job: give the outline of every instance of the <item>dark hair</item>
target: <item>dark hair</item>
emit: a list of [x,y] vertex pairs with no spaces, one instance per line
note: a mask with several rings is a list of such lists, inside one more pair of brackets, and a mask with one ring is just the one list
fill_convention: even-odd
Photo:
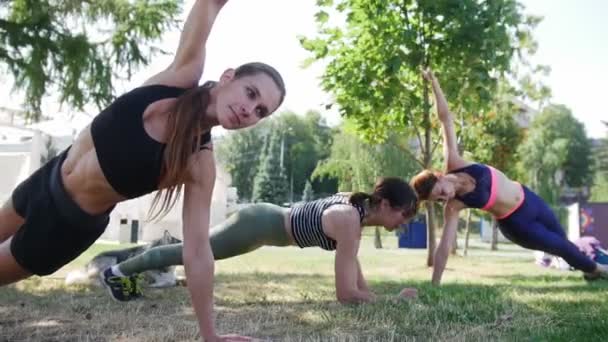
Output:
[[235,71],[235,79],[237,79],[246,76],[251,76],[256,75],[261,73],[265,74],[271,78],[279,89],[281,94],[279,105],[282,103],[286,94],[286,90],[284,82],[282,77],[276,69],[271,66],[264,63],[256,62],[252,62],[241,65]]
[[426,200],[428,199],[433,188],[437,182],[439,177],[441,173],[428,170],[423,170],[412,178],[411,183],[412,186],[415,190],[419,199],[422,200]]
[[[192,149],[201,145],[201,139],[204,132],[209,131],[210,127],[204,127],[203,123],[206,116],[206,111],[210,98],[210,91],[217,83],[210,81],[198,87],[190,89],[177,98],[173,107],[168,116],[167,125],[168,136],[163,156],[164,158],[161,172],[160,189],[153,199],[149,214],[151,219],[162,217],[168,213],[180,197],[183,183],[188,175],[188,164],[190,156],[199,149]],[[242,65],[235,70],[235,79],[242,77],[263,73],[269,76],[275,83],[281,92],[280,105],[285,97],[285,87],[282,77],[275,68],[263,63],[255,62]]]
[[372,195],[364,192],[357,192],[352,194],[349,199],[349,203],[363,207],[367,201],[369,207],[374,208],[380,203],[382,199],[386,199],[392,208],[408,208],[408,216],[412,216],[416,213],[418,206],[418,200],[416,194],[409,184],[400,178],[396,177],[384,177],[379,179],[376,183]]

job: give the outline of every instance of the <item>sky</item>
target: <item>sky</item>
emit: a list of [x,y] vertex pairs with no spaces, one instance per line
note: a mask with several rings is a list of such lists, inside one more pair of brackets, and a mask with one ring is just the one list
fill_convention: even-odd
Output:
[[[299,45],[298,35],[314,36],[316,31],[314,16],[316,11],[315,0],[230,0],[219,15],[207,44],[207,59],[202,80],[217,79],[226,68],[252,61],[266,62],[278,69],[284,77],[287,88],[287,96],[279,111],[286,110],[303,113],[309,110],[318,110],[325,115],[329,124],[336,124],[341,120],[336,111],[327,112],[322,104],[330,102],[330,96],[322,91],[319,85],[319,77],[324,69],[320,63],[306,69],[301,69],[301,64],[310,55]],[[598,0],[522,0],[526,13],[545,17],[534,32],[540,48],[533,58],[534,62],[550,66],[552,71],[545,82],[553,90],[552,102],[564,104],[570,108],[577,119],[584,123],[589,137],[606,137],[606,131],[599,119],[608,120],[608,106],[604,105],[604,84],[608,78],[608,22],[604,17],[608,10],[608,1]],[[162,70],[171,62],[172,56],[159,56],[149,65],[134,75],[129,82],[119,84],[117,90],[128,90],[141,84],[149,77]],[[179,31],[175,30],[166,34],[159,45],[168,51],[175,51],[179,37]],[[192,5],[193,0],[185,0],[183,20]]]

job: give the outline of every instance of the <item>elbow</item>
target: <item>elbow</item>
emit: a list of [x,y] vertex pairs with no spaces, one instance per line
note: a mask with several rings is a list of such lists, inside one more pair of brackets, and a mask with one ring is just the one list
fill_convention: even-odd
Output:
[[190,269],[194,267],[198,267],[213,266],[213,260],[211,252],[205,250],[204,246],[196,245],[192,246],[184,245],[182,257],[183,262],[185,269]]

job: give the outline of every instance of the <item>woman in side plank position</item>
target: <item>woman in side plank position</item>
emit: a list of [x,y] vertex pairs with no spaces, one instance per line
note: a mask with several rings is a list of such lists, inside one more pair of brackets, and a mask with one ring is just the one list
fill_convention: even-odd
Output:
[[219,81],[198,85],[204,66],[206,42],[216,17],[227,0],[196,0],[185,23],[174,59],[166,69],[150,78],[141,86],[119,97],[96,117],[79,135],[71,146],[34,173],[14,190],[10,199],[0,210],[0,285],[6,285],[35,275],[49,275],[84,252],[104,231],[109,221],[109,215],[117,203],[159,190],[151,210],[162,216],[171,208],[183,190],[184,195],[183,216],[183,258],[191,296],[202,337],[205,341],[232,340],[249,340],[242,336],[217,336],[213,316],[213,284],[214,262],[209,240],[209,209],[215,178],[215,165],[210,138],[211,127],[220,125],[227,129],[239,129],[253,125],[276,110],[285,96],[284,82],[278,72],[270,66],[260,63],[245,64],[235,70],[229,69],[222,74]]
[[443,149],[446,173],[433,172],[429,170],[424,170],[414,177],[411,182],[417,193],[420,200],[445,201],[443,233],[435,254],[432,282],[436,285],[440,283],[450,250],[456,237],[459,211],[465,208],[477,208],[487,211],[496,217],[500,229],[504,236],[513,242],[528,249],[539,250],[561,257],[576,269],[583,271],[586,279],[594,279],[608,276],[608,267],[593,261],[583,253],[568,239],[556,216],[545,202],[540,197],[525,186],[511,180],[500,171],[491,166],[467,161],[459,155],[453,123],[453,114],[449,111],[447,102],[438,81],[430,70],[422,73],[432,85],[438,115],[443,131]]

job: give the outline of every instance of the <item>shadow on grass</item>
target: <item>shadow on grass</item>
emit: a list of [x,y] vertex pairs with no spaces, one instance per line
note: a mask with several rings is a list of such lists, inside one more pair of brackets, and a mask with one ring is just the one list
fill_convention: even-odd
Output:
[[[333,276],[310,274],[239,273],[235,274],[217,274],[215,284],[217,323],[221,332],[236,332],[275,341],[324,340],[374,341],[379,340],[528,340],[589,340],[607,335],[608,301],[605,284],[586,286],[582,283],[569,286],[552,287],[546,283],[561,281],[562,277],[549,275],[520,277],[516,276],[504,277],[510,283],[494,285],[446,283],[440,287],[433,287],[426,281],[397,282],[393,281],[370,281],[373,291],[381,297],[377,302],[364,305],[342,305],[336,302]],[[88,340],[178,341],[196,339],[197,326],[186,288],[180,287],[147,291],[145,299],[128,303],[114,303],[101,288],[64,287],[58,279],[35,278],[16,285],[0,288],[0,341],[73,341]],[[416,287],[420,296],[414,300],[396,300],[396,294],[404,287]],[[520,295],[543,295],[533,301],[520,301]],[[598,296],[590,296],[577,300],[582,292]],[[563,301],[564,294],[574,300]]]

